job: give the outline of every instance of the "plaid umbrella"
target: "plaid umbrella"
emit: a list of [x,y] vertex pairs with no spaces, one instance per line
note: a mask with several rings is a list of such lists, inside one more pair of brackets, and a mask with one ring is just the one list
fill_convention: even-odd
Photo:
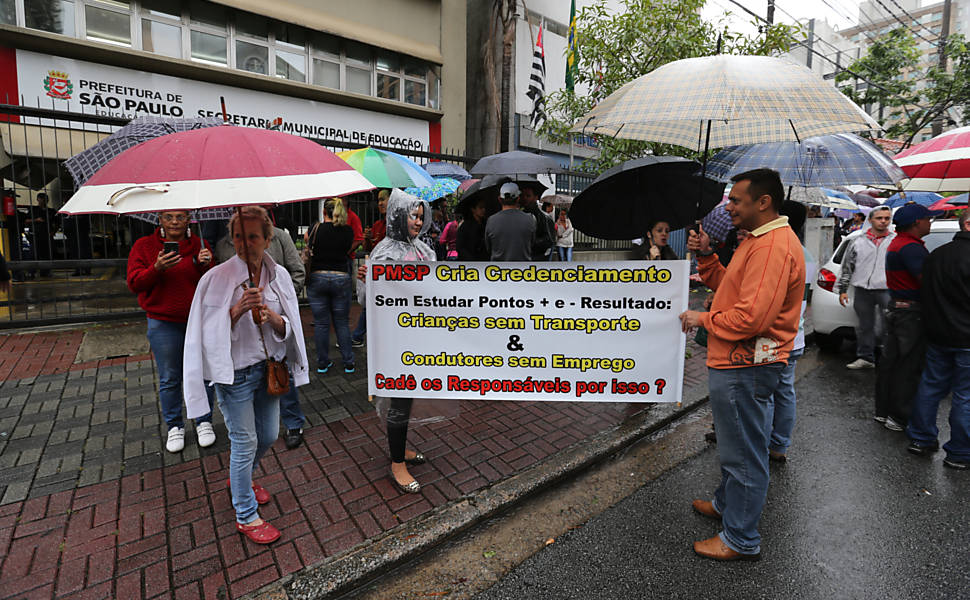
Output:
[[112,159],[126,150],[148,140],[172,133],[222,125],[222,119],[214,117],[206,118],[173,119],[163,117],[148,116],[137,118],[96,144],[66,160],[64,164],[78,187],[79,187]]
[[421,166],[432,176],[436,178],[440,177],[449,178],[461,181],[472,179],[472,175],[467,170],[460,166],[451,163],[441,162],[430,162]]
[[458,180],[449,178],[440,178],[436,177],[433,185],[424,187],[407,187],[404,191],[429,202],[431,202],[449,195],[455,192],[459,187],[460,183]]
[[906,178],[906,174],[879,148],[870,142],[854,134],[844,133],[813,137],[800,142],[779,142],[728,147],[715,154],[708,163],[707,176],[720,181],[728,181],[734,175],[757,168],[769,167],[778,171],[784,184],[804,187],[837,186],[860,184],[894,185]]
[[825,134],[880,129],[880,125],[855,104],[807,68],[785,59],[761,56],[718,55],[680,60],[666,64],[622,87],[577,122],[571,131],[674,144],[698,150],[714,147],[771,142],[792,141]]
[[716,206],[702,219],[701,224],[704,231],[712,238],[722,242],[726,240],[727,234],[733,226],[730,214],[726,211],[727,197],[725,196],[722,202]]

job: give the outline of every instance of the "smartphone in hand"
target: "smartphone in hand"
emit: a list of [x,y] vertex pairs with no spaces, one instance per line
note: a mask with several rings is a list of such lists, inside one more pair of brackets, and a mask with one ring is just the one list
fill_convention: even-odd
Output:
[[178,242],[164,242],[163,249],[163,253],[171,253],[173,252],[177,254],[179,251],[179,246]]

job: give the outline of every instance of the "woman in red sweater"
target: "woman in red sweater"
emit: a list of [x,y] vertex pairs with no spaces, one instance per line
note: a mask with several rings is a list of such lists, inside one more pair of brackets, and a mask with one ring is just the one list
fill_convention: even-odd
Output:
[[[130,290],[138,295],[138,303],[147,314],[147,335],[156,363],[159,379],[159,395],[163,414],[168,430],[166,449],[170,452],[180,452],[184,447],[183,395],[182,384],[184,338],[190,307],[196,287],[201,277],[213,264],[213,256],[207,243],[198,236],[191,236],[189,229],[189,213],[184,211],[166,211],[159,214],[160,226],[153,234],[137,239],[130,253],[127,268],[127,283]],[[195,420],[198,442],[201,447],[211,446],[215,441],[215,434],[211,424],[212,388],[208,386],[210,413]]]

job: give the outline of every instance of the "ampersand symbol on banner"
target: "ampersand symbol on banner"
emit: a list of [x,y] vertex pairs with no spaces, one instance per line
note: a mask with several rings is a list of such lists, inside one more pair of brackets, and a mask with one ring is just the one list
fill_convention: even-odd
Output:
[[520,351],[524,349],[524,345],[519,343],[520,339],[519,335],[511,335],[509,338],[509,342],[507,345],[507,349],[511,351]]

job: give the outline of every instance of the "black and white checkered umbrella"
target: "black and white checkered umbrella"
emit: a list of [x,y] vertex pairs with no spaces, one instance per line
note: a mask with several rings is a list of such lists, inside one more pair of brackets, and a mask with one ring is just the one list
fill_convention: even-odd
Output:
[[137,118],[108,137],[65,161],[65,166],[73,178],[77,187],[81,186],[92,176],[112,159],[124,151],[150,139],[173,133],[222,125],[222,119],[216,117],[177,119],[161,117],[147,116]]

